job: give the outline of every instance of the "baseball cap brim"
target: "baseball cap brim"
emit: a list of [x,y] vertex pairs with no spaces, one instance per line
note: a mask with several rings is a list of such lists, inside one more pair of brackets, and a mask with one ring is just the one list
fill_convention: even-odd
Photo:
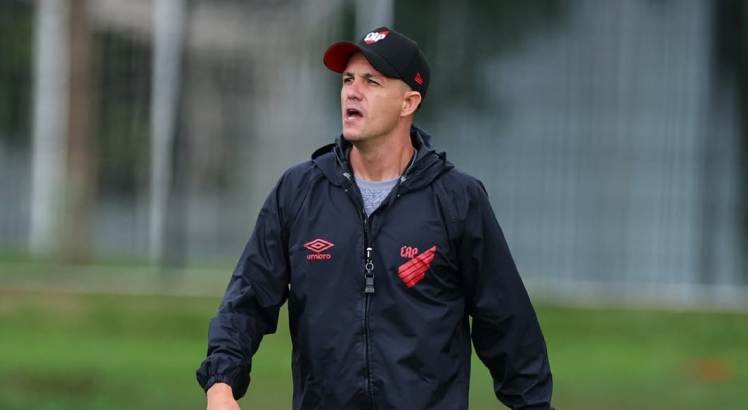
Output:
[[358,45],[354,43],[346,41],[342,41],[331,44],[324,55],[323,60],[324,65],[329,69],[335,72],[342,73],[347,66],[350,58],[356,53],[360,52],[375,69],[387,77],[398,78],[400,76],[394,68],[375,52],[370,49],[362,48]]

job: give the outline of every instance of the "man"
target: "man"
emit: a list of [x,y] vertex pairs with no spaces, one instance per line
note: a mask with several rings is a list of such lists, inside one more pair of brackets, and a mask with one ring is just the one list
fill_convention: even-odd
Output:
[[342,74],[341,100],[342,134],[335,143],[315,151],[311,160],[287,170],[267,199],[230,282],[219,311],[210,324],[208,355],[196,375],[208,395],[208,409],[239,408],[236,402],[248,388],[251,359],[263,335],[275,332],[280,307],[287,299],[293,351],[293,409],[468,409],[471,343],[493,377],[496,395],[507,406],[517,409],[550,409],[552,381],[545,343],[534,312],[481,182],[458,171],[429,145],[429,135],[412,125],[414,114],[425,98],[431,73],[417,43],[384,26],[367,34],[359,43],[339,42],[330,46],[322,59],[327,68]]

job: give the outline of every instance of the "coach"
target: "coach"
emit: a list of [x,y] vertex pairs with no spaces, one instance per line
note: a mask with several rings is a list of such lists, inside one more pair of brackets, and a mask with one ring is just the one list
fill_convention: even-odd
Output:
[[428,134],[412,125],[414,114],[425,98],[431,76],[425,58],[415,42],[386,26],[369,33],[359,43],[341,42],[330,45],[322,60],[329,69],[342,74],[341,99],[342,134],[335,143],[316,150],[311,160],[286,170],[264,204],[252,234],[235,269],[216,317],[210,322],[208,355],[197,372],[198,381],[207,392],[209,409],[235,409],[248,388],[251,360],[263,336],[276,330],[280,306],[287,300],[292,341],[293,409],[468,409],[471,344],[492,375],[497,398],[512,409],[551,409],[552,380],[545,342],[532,306],[480,181],[459,171],[430,145]]

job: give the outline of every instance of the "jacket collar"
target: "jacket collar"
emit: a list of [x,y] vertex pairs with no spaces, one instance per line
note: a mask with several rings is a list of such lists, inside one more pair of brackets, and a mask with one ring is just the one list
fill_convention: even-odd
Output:
[[[429,134],[414,125],[411,129],[411,139],[413,146],[417,148],[417,155],[412,165],[400,179],[401,192],[417,189],[429,184],[440,175],[454,167],[446,158],[446,152],[437,153],[430,143],[431,138]],[[341,134],[335,142],[324,146],[316,150],[312,155],[312,159],[329,181],[336,185],[343,186],[352,183],[353,173],[348,158],[348,151],[352,145]]]

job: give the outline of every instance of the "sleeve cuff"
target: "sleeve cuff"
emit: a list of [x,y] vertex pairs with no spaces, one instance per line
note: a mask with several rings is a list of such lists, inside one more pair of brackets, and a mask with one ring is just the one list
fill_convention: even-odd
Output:
[[238,400],[246,394],[250,379],[248,372],[244,373],[241,367],[227,373],[218,373],[210,374],[206,370],[206,366],[202,366],[196,373],[197,381],[205,392],[216,383],[225,383],[231,387],[234,399]]

